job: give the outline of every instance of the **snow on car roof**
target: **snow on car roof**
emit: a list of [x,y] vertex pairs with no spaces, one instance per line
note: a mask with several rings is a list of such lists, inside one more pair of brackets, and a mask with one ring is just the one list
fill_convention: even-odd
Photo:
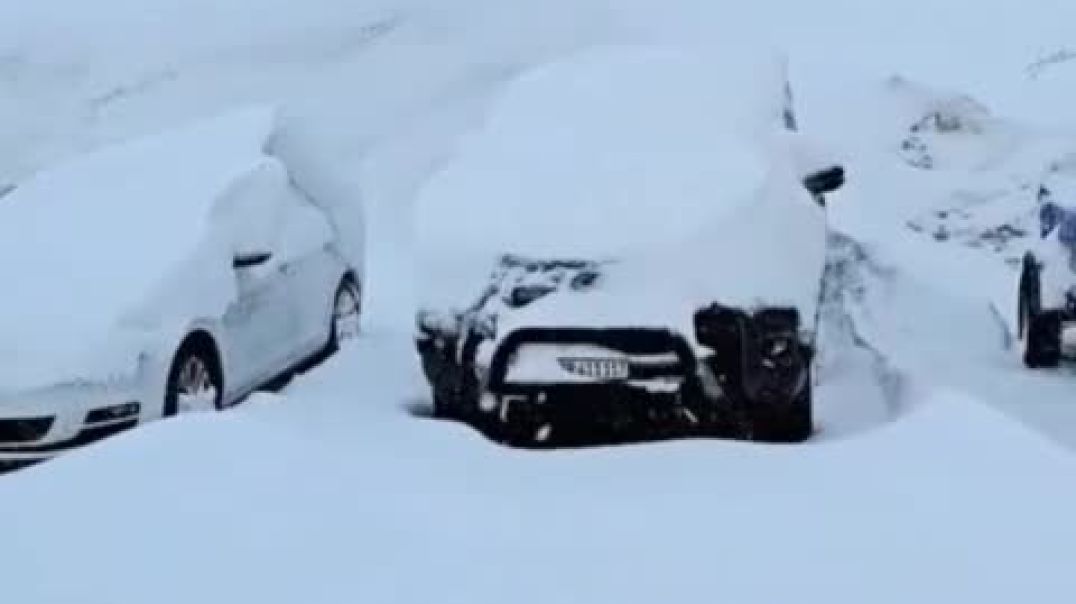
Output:
[[[23,357],[34,347],[47,349],[45,356],[60,358],[63,351],[87,338],[94,337],[152,291],[179,263],[197,253],[213,253],[213,247],[207,245],[209,214],[216,201],[242,177],[263,166],[267,159],[262,150],[273,130],[274,111],[262,107],[247,109],[155,136],[104,148],[41,172],[22,183],[0,203],[0,278],[5,294],[4,312],[0,316],[0,360],[6,352]],[[190,275],[185,294],[194,299],[216,299],[232,294],[226,282],[208,282],[212,275]],[[230,272],[227,251],[218,261]]]
[[702,239],[722,218],[739,211],[766,182],[771,168],[766,140],[781,130],[785,96],[782,65],[675,46],[599,46],[528,72],[506,87],[482,128],[467,137],[447,166],[431,179],[417,201],[417,241],[425,275],[425,302],[457,297],[445,290],[461,286],[460,296],[475,295],[475,279],[482,279],[503,252],[541,258],[585,258],[597,260],[644,256]]
[[[529,255],[603,255],[692,229],[700,218],[722,209],[714,199],[734,199],[759,182],[764,168],[743,143],[745,118],[760,111],[756,94],[741,85],[742,78],[724,75],[707,57],[676,49],[626,46],[597,48],[530,71],[507,87],[481,129],[467,138],[449,167],[433,177],[419,199],[420,240],[450,248],[462,246],[511,251]],[[777,116],[778,107],[764,108]],[[608,228],[614,216],[617,228]]]

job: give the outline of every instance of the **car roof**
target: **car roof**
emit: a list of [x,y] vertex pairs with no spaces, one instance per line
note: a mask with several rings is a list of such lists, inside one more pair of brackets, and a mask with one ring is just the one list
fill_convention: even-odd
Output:
[[480,127],[466,136],[446,165],[425,184],[416,202],[416,231],[421,257],[484,257],[482,271],[488,270],[489,261],[507,252],[542,258],[616,258],[650,247],[678,243],[739,206],[766,181],[772,149],[766,136],[784,131],[788,98],[781,63],[769,54],[758,60],[666,45],[600,45],[531,70],[504,86]]

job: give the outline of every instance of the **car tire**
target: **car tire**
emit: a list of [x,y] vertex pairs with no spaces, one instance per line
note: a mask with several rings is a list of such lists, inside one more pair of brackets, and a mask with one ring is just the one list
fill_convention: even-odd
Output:
[[808,370],[807,383],[804,387],[789,404],[780,407],[768,406],[757,409],[753,422],[753,440],[772,443],[798,443],[809,439],[814,432],[813,417],[813,386],[811,382],[810,370]]
[[218,410],[222,408],[223,394],[223,376],[218,355],[211,339],[206,335],[187,337],[175,355],[166,380],[163,413],[163,417],[170,417],[182,412],[200,410]]
[[328,347],[331,352],[338,351],[341,342],[357,337],[361,327],[362,295],[361,288],[357,280],[349,274],[341,279],[334,295],[330,321],[330,333]]
[[1062,316],[1060,311],[1041,309],[1041,280],[1038,265],[1034,257],[1028,253],[1024,259],[1020,282],[1018,298],[1018,334],[1021,345],[1024,364],[1029,368],[1054,368],[1060,364],[1061,354]]
[[361,318],[361,288],[352,276],[348,274],[342,278],[334,294],[327,323],[328,335],[325,344],[316,352],[295,366],[288,377],[289,379],[297,374],[303,374],[324,362],[339,351],[342,339],[338,322],[338,310],[342,296],[351,296],[356,300],[354,333],[349,336],[358,336],[358,325]]

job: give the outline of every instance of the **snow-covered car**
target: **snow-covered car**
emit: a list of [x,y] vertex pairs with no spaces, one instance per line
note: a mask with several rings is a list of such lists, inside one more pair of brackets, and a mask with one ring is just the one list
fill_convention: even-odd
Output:
[[451,163],[433,178],[420,197],[418,231],[426,290],[417,319],[416,344],[432,391],[434,414],[471,423],[498,441],[519,446],[551,446],[697,435],[789,442],[807,439],[813,432],[811,367],[825,260],[826,224],[824,195],[844,184],[844,169],[810,151],[797,130],[790,89],[780,64],[721,61],[702,51],[658,47],[601,47],[524,75],[503,94],[483,127],[463,144]]
[[285,161],[267,151],[275,129],[274,111],[256,107],[194,124],[163,134],[108,147],[38,173],[11,191],[0,205],[0,281],[5,289],[0,309],[0,459],[13,464],[45,458],[71,446],[90,442],[146,421],[190,410],[221,409],[335,351],[341,339],[358,333],[362,273],[344,251],[332,213],[299,186]]
[[1076,180],[1053,169],[1050,175],[1037,191],[1038,211],[1038,239],[1024,255],[1018,285],[1017,327],[1024,363],[1028,368],[1051,368],[1060,365],[1063,352],[1063,333],[1066,325],[1076,321]]

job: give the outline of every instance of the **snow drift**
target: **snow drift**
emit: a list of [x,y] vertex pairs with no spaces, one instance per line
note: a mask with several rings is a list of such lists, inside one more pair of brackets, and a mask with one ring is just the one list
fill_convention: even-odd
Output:
[[[547,454],[507,451],[454,424],[416,421],[389,402],[410,396],[417,383],[410,350],[401,339],[371,337],[280,400],[266,399],[225,414],[161,422],[0,481],[0,507],[9,523],[4,573],[7,590],[24,601],[97,603],[255,600],[269,604],[300,601],[337,604],[343,597],[366,602],[503,602],[506,592],[519,602],[707,602],[716,598],[740,602],[809,601],[846,602],[1053,600],[1076,587],[1068,568],[1076,532],[1067,520],[1076,500],[1069,476],[1076,470],[1072,455],[961,395],[938,391],[915,413],[867,436],[803,447],[769,447],[726,442],[688,442]],[[366,388],[371,405],[339,394],[340,387]],[[199,559],[196,577],[178,570]],[[183,512],[159,521],[182,500]],[[116,566],[136,569],[117,579]],[[55,581],[55,568],[63,568],[67,580]]]

